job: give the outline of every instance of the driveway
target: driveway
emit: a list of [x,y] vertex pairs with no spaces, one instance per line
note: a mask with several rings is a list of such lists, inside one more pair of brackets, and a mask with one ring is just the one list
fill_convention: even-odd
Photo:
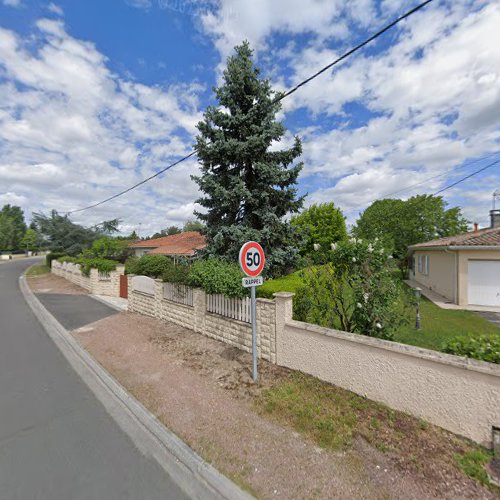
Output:
[[100,403],[73,370],[42,328],[25,302],[18,286],[18,277],[34,260],[4,262],[0,267],[0,494],[1,500],[48,499],[185,499],[185,495],[155,460],[142,454],[108,414]]
[[500,328],[500,313],[492,312],[477,312],[477,314],[481,316],[495,325]]

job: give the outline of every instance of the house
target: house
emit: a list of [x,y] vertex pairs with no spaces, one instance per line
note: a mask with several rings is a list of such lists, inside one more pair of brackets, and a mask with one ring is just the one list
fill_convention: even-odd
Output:
[[410,246],[411,265],[410,278],[415,281],[447,298],[450,302],[463,306],[487,306],[500,307],[500,210],[490,210],[491,224],[489,228],[479,229],[477,224],[474,225],[474,230],[464,234],[442,238]]
[[187,257],[191,257],[195,255],[196,250],[200,250],[206,246],[206,241],[205,236],[198,232],[194,231],[189,231],[154,239],[139,241],[128,246],[133,249],[136,256],[140,257],[146,254],[157,254],[175,257],[182,256]]

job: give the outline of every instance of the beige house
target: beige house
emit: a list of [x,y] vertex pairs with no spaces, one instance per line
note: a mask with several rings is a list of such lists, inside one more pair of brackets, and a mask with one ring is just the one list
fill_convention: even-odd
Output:
[[411,259],[410,279],[440,294],[453,303],[463,306],[485,306],[500,307],[500,210],[492,210],[490,214],[491,218],[491,227],[483,229],[478,229],[476,224],[474,230],[468,233],[439,239],[414,245],[409,248]]

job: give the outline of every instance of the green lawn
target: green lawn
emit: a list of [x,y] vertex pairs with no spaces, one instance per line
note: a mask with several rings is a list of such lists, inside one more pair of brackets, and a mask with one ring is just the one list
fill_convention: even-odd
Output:
[[416,331],[414,317],[409,325],[403,327],[395,333],[394,341],[418,346],[431,349],[440,350],[442,344],[447,341],[457,336],[500,335],[500,329],[477,314],[469,311],[450,310],[442,309],[437,306],[427,299],[422,298],[421,305],[421,329]]
[[300,271],[275,279],[267,281],[261,286],[257,288],[257,296],[260,297],[272,299],[275,292],[291,292],[295,293],[303,284],[303,282],[300,276]]

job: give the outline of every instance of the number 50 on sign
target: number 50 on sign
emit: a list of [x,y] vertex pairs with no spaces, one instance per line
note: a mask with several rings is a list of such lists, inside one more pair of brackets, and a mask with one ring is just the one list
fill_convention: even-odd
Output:
[[249,241],[242,246],[239,253],[239,262],[243,271],[247,276],[256,277],[262,272],[265,264],[265,254],[260,244],[253,241]]

